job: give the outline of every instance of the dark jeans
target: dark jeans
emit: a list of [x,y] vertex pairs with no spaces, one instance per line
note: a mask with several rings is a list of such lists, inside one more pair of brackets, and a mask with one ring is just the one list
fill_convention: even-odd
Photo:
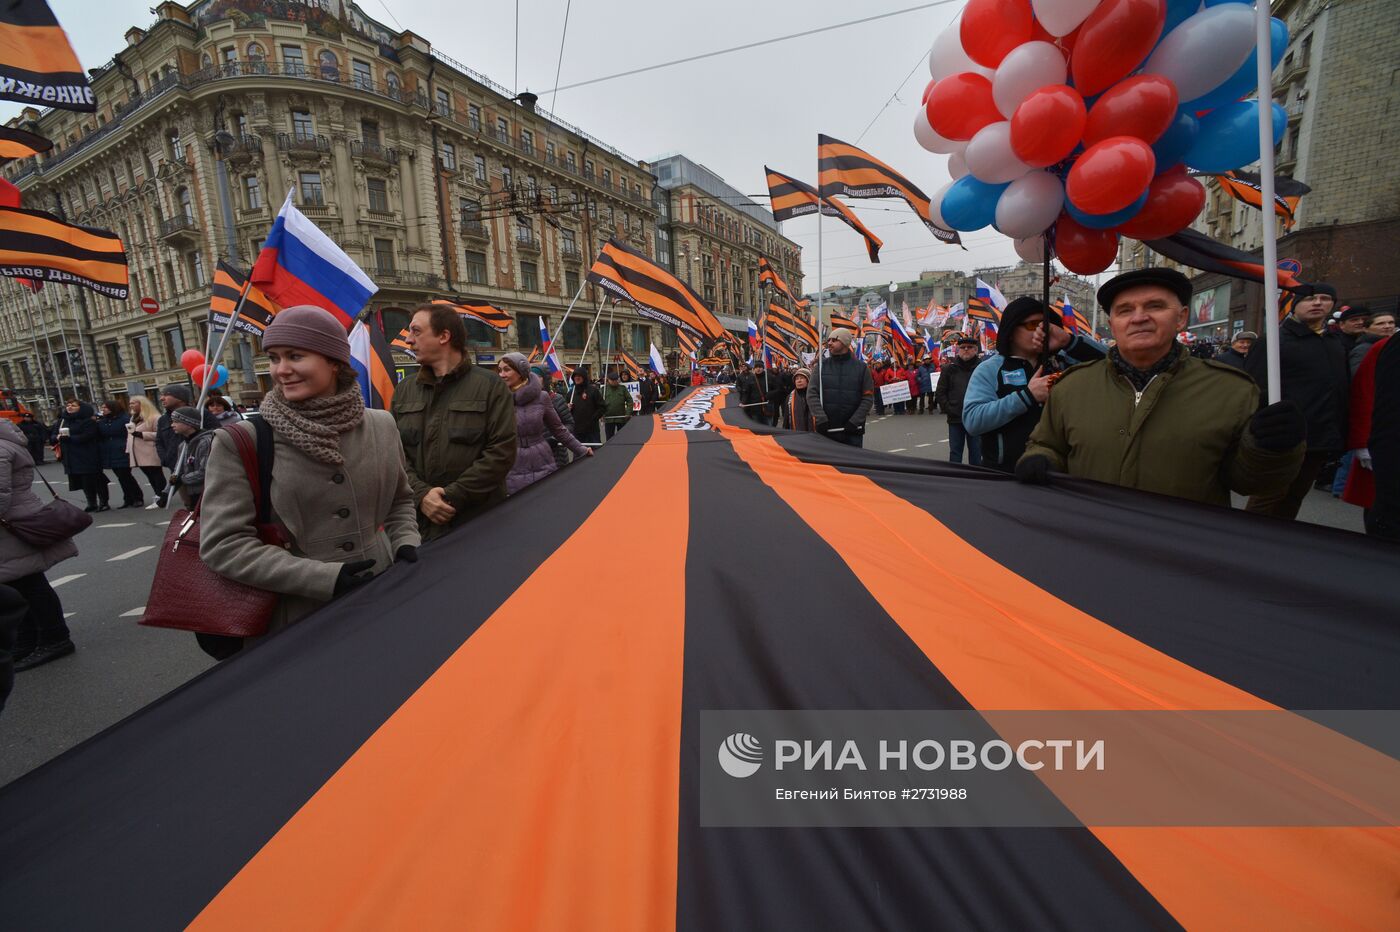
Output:
[[18,632],[27,610],[27,603],[17,590],[8,585],[0,584],[0,710],[2,710],[13,685],[14,675],[13,670]]
[[1325,466],[1333,459],[1334,453],[1308,451],[1304,457],[1298,473],[1290,485],[1278,493],[1251,496],[1246,505],[1245,510],[1253,513],[1270,515],[1291,520],[1296,518],[1304,499]]
[[141,488],[134,478],[130,467],[114,467],[113,471],[116,475],[123,494],[123,505],[130,505],[140,504],[144,498]]
[[610,440],[616,433],[626,426],[627,420],[610,421],[605,422],[604,431],[605,429],[605,437]]
[[28,603],[28,608],[20,625],[16,643],[16,653],[24,654],[35,648],[62,642],[69,638],[69,631],[64,620],[61,601],[42,573],[36,573],[11,581],[6,584],[18,592]]
[[592,426],[586,430],[578,431],[574,434],[580,443],[587,443],[597,444],[601,442],[600,431],[598,422],[594,422]]
[[967,448],[968,464],[976,466],[981,465],[981,459],[980,437],[969,434],[960,422],[956,423],[949,421],[948,425],[949,441],[949,461],[953,463],[963,463],[964,444]]
[[906,403],[901,401],[893,403],[893,410],[895,415],[902,415],[906,413]]
[[[141,469],[151,487],[153,494],[159,499],[163,498],[166,490],[167,484],[163,468],[159,466],[142,466]],[[142,496],[138,495],[138,499]]]
[[878,415],[884,415],[885,411],[885,405],[880,390],[880,386],[876,385],[874,393],[874,401],[876,413]]
[[74,476],[85,497],[89,506],[107,505],[109,501],[108,487],[109,481],[103,472]]

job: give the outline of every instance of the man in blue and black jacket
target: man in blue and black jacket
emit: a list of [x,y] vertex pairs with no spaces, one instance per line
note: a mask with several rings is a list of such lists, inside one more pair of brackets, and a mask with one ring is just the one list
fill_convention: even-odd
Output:
[[[984,360],[973,373],[964,398],[961,419],[966,432],[980,437],[982,465],[1011,473],[1040,417],[1055,374],[1077,363],[1094,361],[1106,357],[1106,347],[1084,335],[1073,335],[1063,329],[1061,316],[1034,297],[1021,297],[1011,301],[1002,315],[997,338],[997,353]],[[1045,343],[1045,321],[1049,317],[1049,359],[1043,369],[1039,362]]]

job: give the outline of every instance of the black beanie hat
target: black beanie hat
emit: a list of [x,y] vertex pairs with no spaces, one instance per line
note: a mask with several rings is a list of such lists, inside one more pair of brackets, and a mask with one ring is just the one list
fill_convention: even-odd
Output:
[[998,325],[997,343],[996,348],[999,355],[1010,356],[1012,341],[1012,334],[1026,319],[1037,314],[1043,314],[1053,325],[1062,326],[1062,317],[1052,308],[1047,310],[1039,299],[1027,295],[1012,300],[1007,306]]

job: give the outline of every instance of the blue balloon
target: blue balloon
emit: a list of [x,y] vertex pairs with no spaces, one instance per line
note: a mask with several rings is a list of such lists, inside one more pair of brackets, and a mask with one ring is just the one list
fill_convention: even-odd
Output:
[[217,388],[223,387],[229,381],[229,369],[225,366],[221,364],[216,367],[216,379],[212,387]]
[[1115,212],[1107,214],[1088,214],[1079,209],[1066,197],[1065,202],[1065,209],[1071,217],[1083,226],[1092,229],[1108,229],[1119,225],[1135,217],[1146,202],[1149,192],[1145,189],[1138,199],[1127,207]]
[[1200,122],[1190,111],[1180,109],[1171,124],[1152,146],[1156,161],[1156,174],[1160,174],[1178,165],[1195,141],[1200,129]]
[[969,174],[957,180],[944,194],[940,211],[943,218],[952,229],[962,232],[968,232],[985,228],[993,223],[998,199],[1010,183],[991,184],[980,181]]
[[[1259,100],[1248,100],[1225,105],[1200,118],[1200,133],[1182,160],[1190,167],[1203,172],[1218,173],[1238,168],[1256,162],[1260,156],[1259,133]],[[1275,146],[1286,132],[1287,116],[1283,106],[1273,104],[1273,132]]]
[[[1201,97],[1182,105],[1194,112],[1211,109],[1242,98],[1256,90],[1258,86],[1257,75],[1257,46],[1251,50],[1246,61],[1235,74],[1211,91]],[[1285,54],[1289,35],[1286,23],[1274,17],[1271,22],[1271,60],[1273,67],[1277,67]]]

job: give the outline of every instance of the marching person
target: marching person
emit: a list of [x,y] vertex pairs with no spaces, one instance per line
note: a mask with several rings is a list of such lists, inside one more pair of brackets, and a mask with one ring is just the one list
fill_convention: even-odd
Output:
[[1374,488],[1373,504],[1367,515],[1366,529],[1368,534],[1394,543],[1400,543],[1400,340],[1392,338],[1376,352],[1376,357],[1371,363],[1374,381],[1372,413],[1367,451],[1373,476]]
[[782,426],[790,430],[806,432],[816,431],[816,423],[807,402],[807,392],[810,386],[811,372],[807,367],[801,367],[796,370],[792,378],[792,388],[782,409]]
[[428,304],[417,307],[409,324],[407,341],[416,353],[420,368],[417,377],[398,383],[391,406],[402,439],[408,477],[420,512],[419,525],[424,540],[434,540],[505,499],[505,478],[514,462],[517,446],[514,406],[509,391],[497,376],[473,364],[467,356],[467,332],[461,317],[447,304]]
[[140,469],[146,477],[154,496],[154,501],[146,507],[148,511],[159,507],[166,497],[167,484],[157,447],[157,427],[160,416],[152,402],[144,396],[137,396],[130,401],[128,411],[130,416],[127,450],[129,466]]
[[182,457],[170,483],[172,488],[177,491],[186,510],[193,511],[204,493],[207,464],[214,440],[215,427],[209,415],[203,414],[193,406],[184,406],[171,413],[173,431],[184,441]]
[[876,396],[874,379],[867,365],[851,353],[855,337],[850,329],[835,328],[827,335],[826,344],[828,355],[817,360],[817,370],[807,390],[807,405],[815,424],[815,430],[828,438],[851,446],[862,447],[867,419]]
[[1183,274],[1161,267],[1122,273],[1103,285],[1098,294],[1115,342],[1107,358],[1067,369],[1044,403],[1044,412],[1014,470],[1018,481],[1045,484],[1050,471],[1229,508],[1231,491],[1247,494],[1270,494],[1287,487],[1303,457],[1304,423],[1301,412],[1289,400],[1260,409],[1258,388],[1242,370],[1194,356],[1175,340],[1188,318],[1191,284]]
[[601,443],[600,424],[604,406],[601,391],[588,377],[587,371],[581,367],[574,370],[571,377],[572,385],[569,395],[568,402],[575,426],[574,434],[580,442],[596,444]]
[[940,372],[935,401],[945,413],[948,427],[949,462],[962,464],[965,447],[968,465],[981,466],[981,439],[976,435],[968,432],[962,423],[962,414],[968,385],[980,362],[978,340],[970,335],[964,335],[957,340],[955,357],[945,362]]
[[[1350,373],[1347,357],[1348,337],[1326,330],[1326,322],[1336,294],[1329,284],[1316,284],[1296,288],[1293,310],[1279,325],[1279,356],[1282,398],[1294,402],[1307,420],[1306,452],[1293,483],[1271,493],[1252,495],[1246,510],[1294,520],[1305,497],[1328,463],[1336,461],[1343,454],[1347,429]],[[1268,390],[1266,340],[1260,338],[1251,349],[1245,368],[1262,390]]]
[[91,406],[71,397],[66,404],[64,414],[54,428],[65,473],[69,476],[71,486],[82,491],[87,501],[86,512],[101,512],[110,510],[108,488],[109,482],[102,468],[101,439],[95,415]]
[[57,563],[77,555],[77,548],[71,537],[41,549],[22,539],[7,526],[9,521],[32,516],[43,509],[44,503],[32,489],[36,466],[28,451],[28,443],[19,428],[8,420],[0,419],[0,583],[15,590],[26,602],[13,650],[14,670],[18,672],[44,664],[73,653],[75,649],[65,622],[61,601],[44,574]]
[[[1049,396],[1054,375],[1076,363],[1103,359],[1105,348],[1085,335],[1072,335],[1062,327],[1061,316],[1034,297],[1020,297],[1010,302],[1004,311],[997,336],[996,353],[982,361],[974,371],[967,388],[960,417],[965,430],[980,437],[981,464],[1011,473],[1025,449],[1026,441],[1040,419],[1044,403]],[[1038,362],[1045,347],[1045,319],[1049,318],[1049,373]]]
[[1229,345],[1215,357],[1216,361],[1243,370],[1246,358],[1252,345],[1258,338],[1257,334],[1251,331],[1242,331],[1235,336]]
[[130,440],[130,417],[120,403],[115,401],[106,401],[101,404],[97,421],[99,435],[101,463],[104,469],[111,469],[116,476],[123,495],[123,508],[144,507],[143,494],[132,474],[128,447]]
[[229,430],[243,430],[256,445],[256,427],[245,420],[217,430],[206,472],[200,557],[211,570],[234,581],[281,595],[267,633],[274,633],[298,621],[328,601],[364,583],[396,561],[416,562],[420,537],[416,519],[415,494],[405,469],[399,429],[390,413],[366,408],[360,391],[344,326],[329,312],[310,306],[294,306],[280,311],[261,338],[274,384],[260,406],[260,416],[273,430],[271,513],[290,541],[286,548],[263,543],[255,533],[256,510],[245,467]]
[[920,359],[914,371],[918,389],[915,393],[917,403],[916,408],[917,413],[930,414],[934,413],[935,398],[932,378],[934,370],[930,359],[925,357]]
[[1382,311],[1369,314],[1366,329],[1357,337],[1348,359],[1350,372],[1354,376],[1368,353],[1377,343],[1393,335],[1396,330],[1396,313],[1388,311]]
[[646,416],[653,414],[659,405],[660,393],[658,382],[659,376],[654,373],[646,373],[640,381],[639,390],[640,414]]
[[512,393],[516,418],[518,450],[514,463],[506,478],[507,496],[512,495],[558,470],[559,464],[547,441],[550,436],[579,458],[593,455],[592,449],[582,445],[564,425],[553,405],[545,396],[539,376],[531,372],[526,357],[518,352],[504,354],[497,366],[498,375]]
[[[575,437],[575,423],[568,405],[562,394],[555,390],[555,386],[547,368],[533,365],[529,371],[541,380],[541,395],[554,409],[564,427]],[[548,444],[554,456],[557,465],[562,468],[570,462],[569,449],[553,437],[548,437]]]
[[46,441],[49,434],[48,428],[36,419],[32,412],[25,412],[21,416],[18,426],[27,441],[29,451],[36,465],[43,465],[45,461],[45,453]]
[[207,414],[212,420],[212,426],[217,427],[243,419],[226,398],[217,394],[210,394],[206,400],[205,407]]
[[603,414],[605,437],[609,440],[626,425],[632,415],[632,395],[621,383],[619,373],[614,369],[607,373],[607,383],[603,393]]
[[[194,404],[194,399],[188,386],[172,382],[162,389],[159,400],[163,410],[156,427],[156,445],[161,464],[168,473],[174,474],[178,466],[179,451],[182,441],[173,428],[171,415],[175,409]],[[160,507],[165,507],[166,501],[163,496],[159,503]]]
[[1337,330],[1342,337],[1342,341],[1349,355],[1354,348],[1359,337],[1365,332],[1370,312],[1367,307],[1359,305],[1346,306],[1332,315],[1337,324]]

